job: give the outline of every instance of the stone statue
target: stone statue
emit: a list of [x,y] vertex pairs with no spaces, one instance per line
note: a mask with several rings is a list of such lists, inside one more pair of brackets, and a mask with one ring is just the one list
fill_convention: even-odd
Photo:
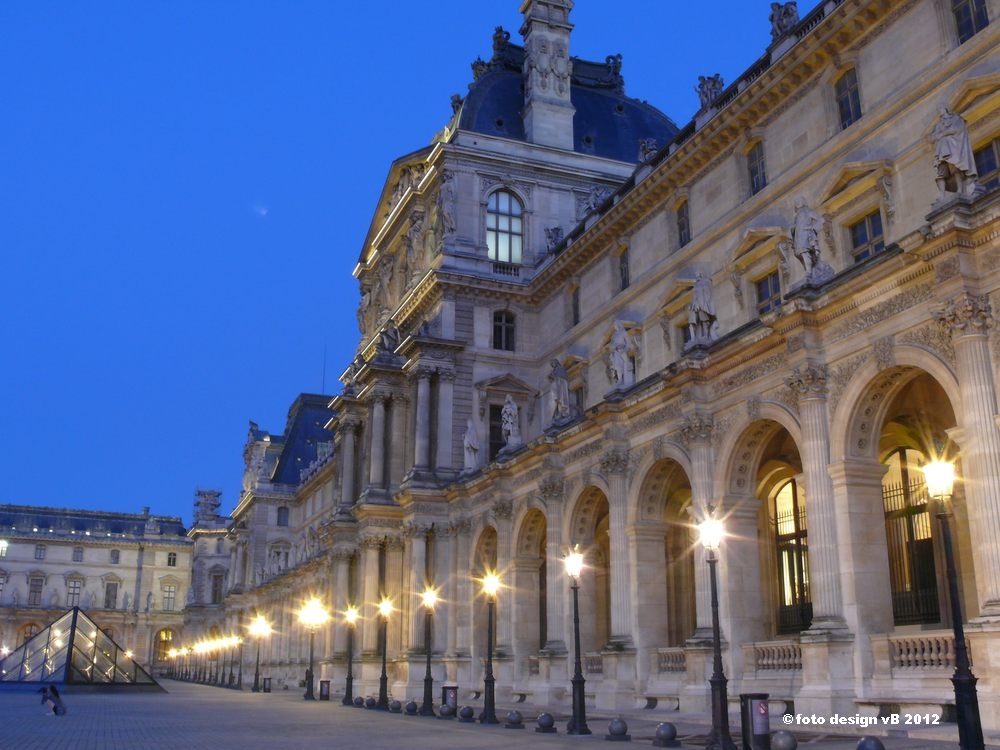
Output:
[[395,349],[399,346],[400,340],[400,335],[398,330],[391,320],[379,336],[379,353],[383,354],[394,355]]
[[146,597],[145,612],[151,612],[153,605],[153,596],[152,592],[148,592]]
[[460,110],[464,102],[464,100],[462,96],[458,94],[453,94],[451,97],[451,105],[453,114],[457,114]]
[[552,418],[553,424],[558,425],[569,421],[572,417],[572,410],[570,404],[570,396],[567,370],[558,359],[551,359],[551,371],[548,377],[550,382],[550,390],[553,401],[553,411]]
[[699,76],[699,83],[695,90],[698,94],[701,106],[703,109],[711,106],[721,93],[723,88],[723,80],[720,74],[717,73],[712,76]]
[[823,220],[821,215],[809,207],[804,198],[798,197],[795,203],[795,214],[791,231],[794,254],[803,265],[807,279],[811,277],[814,269],[819,260],[820,254],[819,238],[823,227]]
[[946,200],[946,192],[956,193],[960,196],[971,198],[975,194],[976,186],[977,170],[965,121],[961,116],[952,112],[947,107],[941,107],[939,119],[932,132],[935,154],[936,184],[939,190],[939,202]]
[[657,141],[653,138],[644,138],[639,139],[638,154],[638,159],[639,163],[645,163],[652,159],[658,150]]
[[615,321],[614,328],[609,344],[609,356],[611,380],[614,386],[625,386],[629,371],[629,364],[628,357],[633,349],[624,325],[621,321]]
[[125,612],[129,610],[130,598],[128,592],[124,592],[123,597],[123,601],[122,608]]
[[703,344],[713,341],[718,336],[718,323],[712,295],[713,291],[711,280],[703,274],[699,273],[694,283],[691,302],[688,307],[688,320],[691,344]]
[[513,450],[519,447],[522,443],[519,425],[519,421],[518,408],[512,396],[507,393],[501,415],[502,434],[505,440],[505,450]]
[[546,240],[546,250],[551,253],[558,245],[562,241],[564,236],[563,229],[558,226],[544,229]]
[[463,470],[471,472],[478,468],[479,437],[474,422],[472,418],[467,418],[467,428],[464,434],[463,440],[464,450],[464,465]]
[[776,40],[794,28],[799,22],[799,18],[796,1],[783,3],[771,2],[771,13],[769,19],[772,25],[772,40]]

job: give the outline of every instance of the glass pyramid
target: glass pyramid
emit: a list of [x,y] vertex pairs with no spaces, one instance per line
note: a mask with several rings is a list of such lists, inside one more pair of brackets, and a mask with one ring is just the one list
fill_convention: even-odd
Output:
[[0,682],[38,682],[86,685],[134,685],[157,686],[155,680],[144,670],[81,610],[76,606],[66,612],[0,661]]

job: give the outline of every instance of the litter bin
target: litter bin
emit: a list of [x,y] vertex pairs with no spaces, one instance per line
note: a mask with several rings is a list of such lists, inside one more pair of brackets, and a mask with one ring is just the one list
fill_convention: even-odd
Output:
[[768,704],[769,694],[740,694],[742,739],[743,750],[770,750],[769,708]]
[[441,705],[447,705],[454,709],[457,709],[458,687],[453,685],[447,685],[442,687],[441,700]]
[[264,677],[262,681],[263,687],[263,693],[271,693],[271,677]]
[[324,701],[330,701],[330,680],[320,680],[320,691],[319,700]]

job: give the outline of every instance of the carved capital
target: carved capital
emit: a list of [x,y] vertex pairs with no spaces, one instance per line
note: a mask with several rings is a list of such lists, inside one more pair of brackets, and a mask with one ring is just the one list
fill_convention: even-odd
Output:
[[809,398],[821,398],[826,396],[828,391],[827,382],[827,370],[825,366],[807,362],[805,366],[794,368],[792,376],[786,379],[786,383],[792,390],[800,401]]
[[413,522],[404,522],[402,529],[402,534],[404,538],[412,538],[426,535],[431,530],[431,525]]
[[565,489],[565,481],[560,478],[550,478],[542,481],[539,486],[539,495],[546,504],[559,501],[563,498]]
[[352,433],[360,426],[361,421],[357,416],[351,415],[342,415],[338,421],[337,430],[340,433]]
[[954,336],[959,335],[986,334],[994,322],[992,310],[989,300],[984,294],[976,296],[967,293],[963,293],[957,297],[946,302],[934,311],[935,319]]
[[454,382],[456,379],[456,374],[453,370],[439,369],[438,374],[439,380],[442,382]]
[[627,471],[629,462],[629,455],[627,451],[621,450],[613,450],[604,454],[600,461],[600,468],[602,473],[607,474],[623,473]]
[[502,500],[495,502],[491,509],[491,513],[494,518],[498,520],[504,519],[505,520],[512,518],[513,512],[513,503],[509,500]]
[[472,529],[472,522],[468,519],[455,519],[442,530],[442,535],[448,537],[457,537],[461,535],[468,535]]
[[354,557],[356,550],[351,548],[339,547],[331,550],[330,555],[334,562],[348,562]]
[[386,539],[384,535],[368,534],[370,535],[364,535],[359,538],[359,545],[362,549],[369,550],[376,550],[381,549],[384,544]]
[[696,442],[709,442],[711,441],[715,425],[713,417],[697,413],[685,418],[680,429],[682,439],[685,444],[689,445]]

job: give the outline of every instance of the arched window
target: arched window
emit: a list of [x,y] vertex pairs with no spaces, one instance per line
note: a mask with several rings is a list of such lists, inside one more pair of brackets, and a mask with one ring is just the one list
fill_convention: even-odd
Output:
[[812,618],[812,607],[809,582],[808,547],[805,503],[796,482],[793,478],[782,485],[774,497],[773,520],[777,559],[778,622],[777,629],[778,634],[796,633],[809,628]]
[[488,256],[491,260],[505,263],[520,264],[522,260],[523,222],[522,218],[523,206],[516,196],[505,190],[498,190],[489,196],[487,208],[486,236],[488,249]]
[[834,85],[834,91],[838,109],[841,129],[845,129],[858,120],[862,115],[856,70],[852,68],[845,71],[836,81]]
[[285,506],[281,506],[277,508],[277,525],[287,527],[289,524],[289,508]]

